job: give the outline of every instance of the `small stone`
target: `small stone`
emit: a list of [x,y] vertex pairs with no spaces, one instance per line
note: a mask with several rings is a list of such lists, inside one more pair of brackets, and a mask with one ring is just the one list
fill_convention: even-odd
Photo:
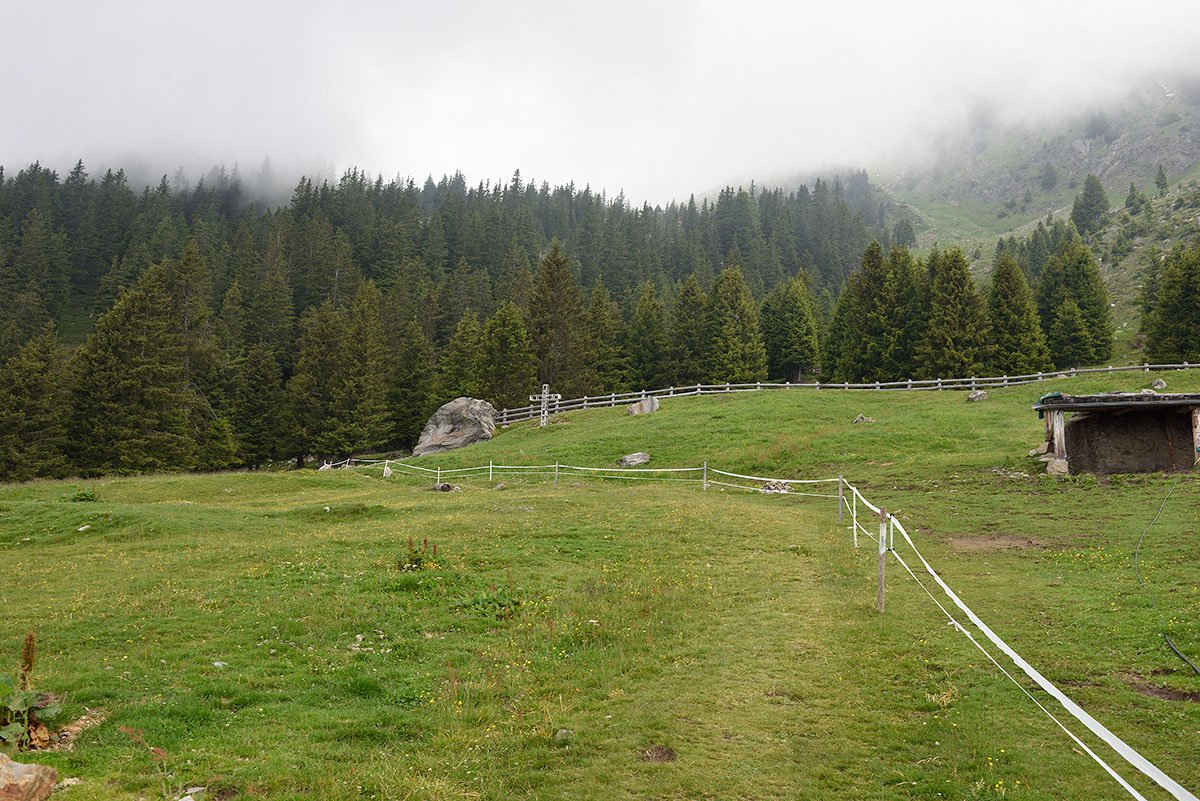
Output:
[[1165,381],[1161,378],[1156,378],[1151,385],[1155,390],[1161,390],[1166,389],[1167,385]]
[[560,744],[567,744],[573,739],[574,735],[573,730],[563,728],[557,731],[554,736],[555,743]]
[[80,532],[81,532],[89,530],[92,527],[89,525],[83,525],[76,530]]
[[503,483],[498,483],[493,489],[497,491],[507,489],[507,485]]
[[0,798],[4,801],[44,801],[54,792],[57,779],[57,770],[46,766],[13,762],[7,755],[0,753]]
[[1065,459],[1051,458],[1046,461],[1047,469],[1047,474],[1052,475],[1067,475],[1069,472],[1068,461]]
[[216,661],[212,662],[213,667],[224,668],[228,666],[226,662],[220,661]]
[[988,396],[986,391],[982,390],[974,390],[967,397],[968,402],[977,402],[986,400]]
[[860,413],[854,420],[853,423],[857,424],[860,423],[873,423],[874,419],[865,415]]
[[649,462],[651,458],[649,454],[644,452],[635,452],[621,457],[618,463],[620,467],[628,468],[640,466]]

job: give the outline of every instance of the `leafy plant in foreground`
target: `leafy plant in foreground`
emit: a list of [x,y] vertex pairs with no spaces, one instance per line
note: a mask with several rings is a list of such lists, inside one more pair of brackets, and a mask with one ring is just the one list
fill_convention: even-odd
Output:
[[36,650],[34,632],[28,632],[21,653],[21,664],[16,678],[12,679],[7,676],[0,676],[0,743],[23,750],[48,744],[50,736],[42,720],[57,715],[60,711],[59,698],[52,694],[35,690],[31,682]]

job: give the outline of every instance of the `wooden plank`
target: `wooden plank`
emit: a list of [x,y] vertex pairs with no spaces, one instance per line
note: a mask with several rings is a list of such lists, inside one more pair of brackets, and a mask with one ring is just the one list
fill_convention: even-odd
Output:
[[1193,468],[1200,462],[1200,407],[1193,407],[1191,410],[1191,415],[1193,439]]
[[1065,443],[1065,415],[1063,410],[1058,409],[1050,410],[1052,430],[1053,453],[1055,458],[1063,459],[1067,458]]

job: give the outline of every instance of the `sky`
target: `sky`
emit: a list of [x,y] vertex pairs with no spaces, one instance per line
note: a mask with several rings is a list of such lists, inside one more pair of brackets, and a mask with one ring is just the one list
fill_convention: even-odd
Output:
[[505,181],[519,168],[523,178],[624,193],[631,203],[664,203],[731,182],[840,167],[882,165],[961,122],[980,106],[1009,121],[1089,110],[1118,98],[1138,81],[1200,68],[1200,30],[1193,0],[941,2],[650,2],[472,2],[215,0],[207,3],[45,0],[6,5],[1,65],[0,163],[12,171],[36,160],[63,173],[80,158],[89,169],[126,166],[140,175],[174,175],[180,166],[193,181],[217,162],[252,174],[269,157],[275,175],[289,185],[300,172],[338,173],[352,166],[386,178],[464,173],[469,183]]

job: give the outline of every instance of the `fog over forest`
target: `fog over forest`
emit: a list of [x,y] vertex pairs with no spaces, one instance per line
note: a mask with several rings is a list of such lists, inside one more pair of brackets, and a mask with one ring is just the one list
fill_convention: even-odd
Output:
[[253,179],[269,156],[273,183],[286,192],[298,174],[334,176],[353,165],[386,178],[462,172],[472,181],[508,179],[515,169],[539,181],[585,184],[639,202],[663,203],[736,180],[853,165],[870,167],[896,153],[910,153],[981,111],[1001,121],[1078,112],[1112,101],[1140,81],[1193,69],[1200,42],[1191,2],[1160,0],[1137,4],[1011,2],[977,10],[955,2],[863,3],[831,8],[814,4],[610,3],[572,10],[545,1],[519,4],[357,2],[335,8],[311,2],[215,3],[199,8],[126,1],[111,3],[56,2],[8,8],[4,52],[6,124],[0,132],[0,161],[11,172],[37,159],[64,174],[80,157],[92,173],[123,166],[139,184],[154,182],[163,174],[195,183],[216,163]]

